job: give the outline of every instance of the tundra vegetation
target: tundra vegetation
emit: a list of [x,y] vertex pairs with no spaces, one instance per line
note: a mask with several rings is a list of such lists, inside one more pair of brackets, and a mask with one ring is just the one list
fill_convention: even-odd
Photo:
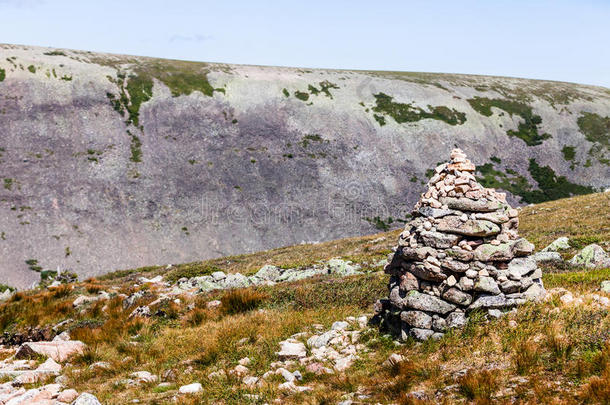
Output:
[[[469,403],[486,404],[519,401],[526,403],[604,403],[609,396],[610,378],[610,311],[587,300],[578,305],[566,305],[557,297],[520,307],[515,313],[489,322],[473,315],[464,329],[451,331],[439,340],[420,343],[409,340],[400,346],[374,328],[363,328],[359,339],[368,352],[345,371],[317,375],[296,364],[304,384],[312,388],[309,392],[291,393],[277,389],[277,375],[266,386],[249,386],[230,373],[218,379],[208,375],[231,370],[246,356],[251,360],[247,367],[253,375],[262,375],[276,361],[279,342],[298,332],[309,331],[315,323],[328,330],[335,321],[372,312],[373,301],[386,294],[387,277],[374,264],[389,253],[401,230],[382,233],[315,244],[307,244],[169,267],[160,266],[120,271],[98,278],[42,290],[18,292],[0,306],[0,330],[9,336],[35,328],[46,328],[70,318],[69,335],[88,344],[86,351],[65,366],[66,386],[96,394],[102,403],[121,404],[138,399],[140,403],[167,403],[177,395],[180,403],[269,403],[278,398],[282,403],[335,403],[364,394],[367,401],[385,403]],[[595,242],[607,250],[610,246],[610,194],[602,193],[557,200],[522,208],[520,232],[540,249],[562,235],[570,238],[570,247],[561,253],[566,259],[587,243]],[[153,307],[151,317],[129,317],[135,306],[151,304],[156,298],[158,285],[137,283],[138,278],[162,275],[168,282],[222,270],[227,273],[252,274],[268,263],[287,268],[303,268],[337,256],[362,265],[364,274],[346,277],[320,276],[295,282],[180,296],[180,302],[166,301]],[[591,270],[545,264],[543,280],[547,289],[562,287],[577,295],[599,292],[600,281],[610,279],[610,268]],[[169,384],[124,384],[132,372],[145,370],[169,380]],[[103,291],[113,292],[108,300],[93,302],[77,308],[72,304],[77,296],[99,294]],[[178,387],[195,382],[203,384],[202,393],[178,395]],[[126,310],[119,294],[130,296],[138,292],[134,307]],[[215,306],[208,305],[217,299],[220,303]],[[45,383],[29,384],[28,389]]]

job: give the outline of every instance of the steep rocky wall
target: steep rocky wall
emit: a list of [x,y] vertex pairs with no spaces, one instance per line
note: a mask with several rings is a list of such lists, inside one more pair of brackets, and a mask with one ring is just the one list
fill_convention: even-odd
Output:
[[456,145],[464,149],[479,168],[481,184],[506,189],[511,203],[542,201],[609,186],[610,89],[563,83],[462,75],[316,70],[194,63],[19,46],[1,45],[0,52],[0,275],[6,283],[23,287],[39,279],[38,269],[73,269],[81,275],[94,275],[121,268],[180,262],[365,233],[389,226],[400,226],[396,219],[405,219],[404,207],[415,203],[431,169]]

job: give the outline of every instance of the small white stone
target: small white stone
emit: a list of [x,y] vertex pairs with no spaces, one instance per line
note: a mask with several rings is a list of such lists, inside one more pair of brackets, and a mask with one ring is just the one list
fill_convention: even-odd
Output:
[[199,383],[193,383],[191,384],[179,387],[179,392],[182,394],[187,394],[198,393],[203,391],[202,385]]

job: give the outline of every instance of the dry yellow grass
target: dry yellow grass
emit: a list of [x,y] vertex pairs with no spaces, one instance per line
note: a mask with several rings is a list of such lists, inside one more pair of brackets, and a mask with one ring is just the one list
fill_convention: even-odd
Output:
[[[118,292],[130,294],[138,290],[148,293],[135,304],[151,303],[158,293],[156,288],[133,287],[133,280],[141,274],[149,277],[162,272],[161,268],[148,268],[99,279],[47,291],[19,293],[9,302],[0,305],[0,327],[6,332],[53,325],[67,318],[75,319],[70,334],[87,343],[89,349],[66,370],[70,387],[96,394],[103,403],[122,404],[138,399],[145,404],[172,403],[178,386],[196,381],[203,383],[205,395],[180,398],[180,403],[254,403],[247,394],[260,395],[260,403],[278,399],[283,403],[338,403],[347,394],[358,391],[374,403],[563,403],[603,403],[607,399],[610,374],[610,312],[587,301],[582,306],[562,307],[558,299],[522,307],[514,315],[486,323],[474,315],[465,330],[449,333],[441,340],[419,344],[412,341],[398,348],[392,340],[371,329],[363,333],[361,340],[370,351],[352,366],[347,374],[316,376],[303,372],[305,383],[314,389],[310,394],[288,395],[277,391],[277,384],[258,388],[247,388],[235,378],[208,379],[209,372],[233,368],[241,357],[250,357],[252,374],[261,376],[277,358],[278,342],[317,323],[330,327],[333,321],[372,311],[372,302],[385,294],[386,275],[378,273],[346,278],[318,278],[295,283],[241,290],[232,300],[226,291],[181,298],[182,304],[166,303],[153,307],[154,316],[147,319],[128,319],[133,307],[124,310],[120,298],[88,305],[83,313],[70,305],[75,296],[118,287]],[[177,266],[176,270],[198,271],[207,268],[218,268],[230,272],[250,273],[267,264],[291,267],[305,266],[334,257],[344,257],[359,262],[373,262],[385,256],[395,241],[399,230],[381,234],[308,245],[300,245],[258,253]],[[521,215],[521,233],[541,247],[563,234],[578,241],[594,241],[607,247],[610,241],[608,193],[552,202],[524,208]],[[569,271],[550,268],[543,278],[548,287],[561,286],[580,293],[597,292],[601,280],[610,278],[610,269]],[[160,375],[173,370],[172,386],[161,389],[154,384],[135,387],[122,383],[131,372],[144,370]],[[225,302],[236,302],[237,311],[206,308],[206,302],[224,297]],[[403,354],[409,361],[389,368],[381,365],[394,351]],[[88,365],[104,360],[110,364],[109,370],[89,370]],[[248,305],[253,296],[256,305]]]

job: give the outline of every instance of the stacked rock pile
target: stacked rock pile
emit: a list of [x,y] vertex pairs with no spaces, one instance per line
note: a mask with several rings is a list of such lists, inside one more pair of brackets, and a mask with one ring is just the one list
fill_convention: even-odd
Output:
[[461,150],[455,148],[451,153],[451,161],[437,167],[428,184],[428,188],[414,208],[412,220],[405,226],[394,252],[385,268],[385,272],[391,275],[389,285],[389,298],[378,301],[375,310],[382,327],[403,339],[409,336],[419,339],[440,338],[447,329],[465,325],[469,313],[475,309],[488,312],[492,316],[500,316],[502,311],[532,299],[538,299],[545,294],[541,279],[542,273],[530,256],[535,246],[518,235],[518,211],[510,207],[506,200],[506,195],[481,186],[474,177],[475,167]]

